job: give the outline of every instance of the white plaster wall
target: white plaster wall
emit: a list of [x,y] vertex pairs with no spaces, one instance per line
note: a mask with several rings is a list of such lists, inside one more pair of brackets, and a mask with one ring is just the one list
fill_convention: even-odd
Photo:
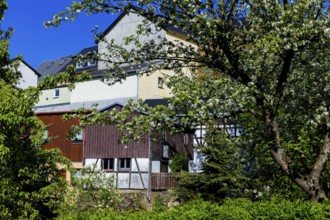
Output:
[[160,173],[160,161],[152,161],[152,173]]
[[100,79],[94,79],[89,81],[77,83],[71,94],[71,103],[102,100],[109,99],[123,98],[130,97],[137,97],[137,88],[138,84],[137,76],[131,76],[121,83],[117,83],[114,85],[110,86],[105,83],[101,82]]
[[106,177],[114,177],[114,181],[116,181],[116,174],[114,173],[108,172],[104,175],[106,175]]
[[[147,172],[148,172],[149,160],[148,158],[137,158],[137,162],[139,166],[141,172],[145,172],[140,174],[139,175],[135,159],[133,157],[131,160],[131,175],[130,172],[118,172],[117,174],[114,172],[109,172],[105,175],[108,176],[113,176],[118,179],[117,180],[117,188],[124,189],[128,189],[129,187],[132,189],[144,189],[143,186],[147,189],[149,182],[149,176]],[[96,169],[100,169],[101,167],[101,158],[98,159],[94,158],[88,158],[90,159],[85,159],[85,166],[94,166],[95,163],[96,165]],[[151,172],[160,172],[160,161],[154,161],[152,162],[153,166],[153,171]],[[114,167],[114,171],[117,171],[118,158],[115,158],[114,161],[115,166]],[[130,186],[129,183],[130,179],[131,181]],[[141,180],[142,177],[142,182]]]
[[[105,37],[106,42],[110,42],[113,38],[116,44],[125,47],[128,51],[135,47],[133,44],[127,45],[124,46],[123,38],[133,35],[136,35],[137,27],[145,19],[141,16],[137,15],[133,13],[129,13],[122,18]],[[153,33],[148,36],[141,36],[143,35],[136,36],[142,44],[151,40],[154,40],[155,43],[160,42],[161,38],[165,38],[165,30],[157,31],[155,25],[150,25],[149,28],[151,28]],[[98,45],[98,49],[100,54],[104,54],[104,53],[108,54],[107,43],[101,41]],[[112,66],[101,61],[97,64],[99,69],[106,69]]]
[[[149,163],[149,159],[147,158],[138,158],[136,159],[140,170],[140,172],[148,172]],[[131,170],[137,172],[138,172],[138,168],[136,164],[136,162],[134,158],[133,157],[131,161],[132,165]]]
[[[71,91],[66,87],[59,87],[61,88],[56,88],[44,90],[43,89],[41,95],[39,96],[39,100],[36,106],[40,106],[58,104],[65,103],[69,103],[71,99]],[[60,93],[59,97],[54,97],[54,93],[56,89],[60,89]]]
[[101,159],[91,158],[87,159],[85,159],[85,166],[94,166],[94,164],[96,164],[96,168],[101,168]]
[[18,85],[16,85],[20,88],[25,89],[29,87],[30,86],[36,87],[38,82],[38,77],[33,70],[32,70],[22,62],[20,61],[18,68],[18,71],[20,71],[22,76],[19,81]]
[[[132,173],[134,174],[131,174],[131,188],[138,189],[143,189],[143,185],[141,181],[141,178],[142,174],[140,177],[140,175],[136,173]],[[142,179],[143,183],[145,183],[145,181],[143,181],[143,177]]]
[[129,173],[118,173],[117,180],[118,185],[116,186],[119,188],[129,188]]

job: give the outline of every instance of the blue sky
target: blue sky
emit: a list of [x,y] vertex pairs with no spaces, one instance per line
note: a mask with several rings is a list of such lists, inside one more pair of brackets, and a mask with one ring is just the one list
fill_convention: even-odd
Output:
[[45,28],[42,23],[49,20],[53,17],[53,15],[62,10],[72,2],[72,0],[31,0],[27,1],[23,0],[7,0],[9,7],[5,15],[4,21],[1,26],[3,29],[10,26],[15,29],[14,35],[10,40],[10,50],[12,58],[18,55],[22,55],[24,60],[29,63],[32,67],[37,68],[42,62],[78,53],[81,49],[95,45],[91,30],[95,25],[99,26],[100,30],[105,30],[112,22],[116,16],[108,15],[107,14],[93,15],[88,17],[84,15],[80,16],[76,21],[63,23],[60,27],[54,28]]

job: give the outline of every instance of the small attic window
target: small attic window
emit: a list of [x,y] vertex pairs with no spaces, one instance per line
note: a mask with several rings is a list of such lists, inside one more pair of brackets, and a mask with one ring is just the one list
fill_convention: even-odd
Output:
[[92,59],[88,61],[88,66],[95,66],[97,64],[97,60],[96,59]]
[[60,94],[60,90],[59,89],[55,89],[54,92],[54,98],[59,98]]
[[165,87],[163,87],[164,83],[164,78],[160,77],[158,77],[158,88],[162,88],[161,89]]

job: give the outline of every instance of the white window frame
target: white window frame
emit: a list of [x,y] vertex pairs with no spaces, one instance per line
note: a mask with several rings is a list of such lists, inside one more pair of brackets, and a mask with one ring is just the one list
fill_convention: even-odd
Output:
[[[118,161],[118,170],[121,171],[130,171],[131,167],[131,158],[120,158]],[[123,165],[122,163],[123,160]]]
[[102,158],[101,161],[101,168],[104,170],[109,171],[113,171],[114,169],[114,162],[115,162],[114,158]]
[[83,128],[82,130],[81,128],[79,133],[75,133],[72,138],[71,140],[74,141],[82,141],[83,139]]
[[60,96],[60,89],[56,89],[54,90],[54,94],[53,98],[59,98]]

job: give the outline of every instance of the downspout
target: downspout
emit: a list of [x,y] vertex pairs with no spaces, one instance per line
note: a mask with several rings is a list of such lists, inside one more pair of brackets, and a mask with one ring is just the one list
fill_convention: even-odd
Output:
[[151,200],[150,201],[151,187],[151,177],[152,163],[152,159],[151,146],[151,142],[150,133],[148,136],[148,155],[149,159],[148,174],[148,183],[146,199],[149,204]]
[[136,73],[137,81],[137,99],[141,98],[139,96],[139,87],[140,89],[139,84],[139,75],[140,74]]

